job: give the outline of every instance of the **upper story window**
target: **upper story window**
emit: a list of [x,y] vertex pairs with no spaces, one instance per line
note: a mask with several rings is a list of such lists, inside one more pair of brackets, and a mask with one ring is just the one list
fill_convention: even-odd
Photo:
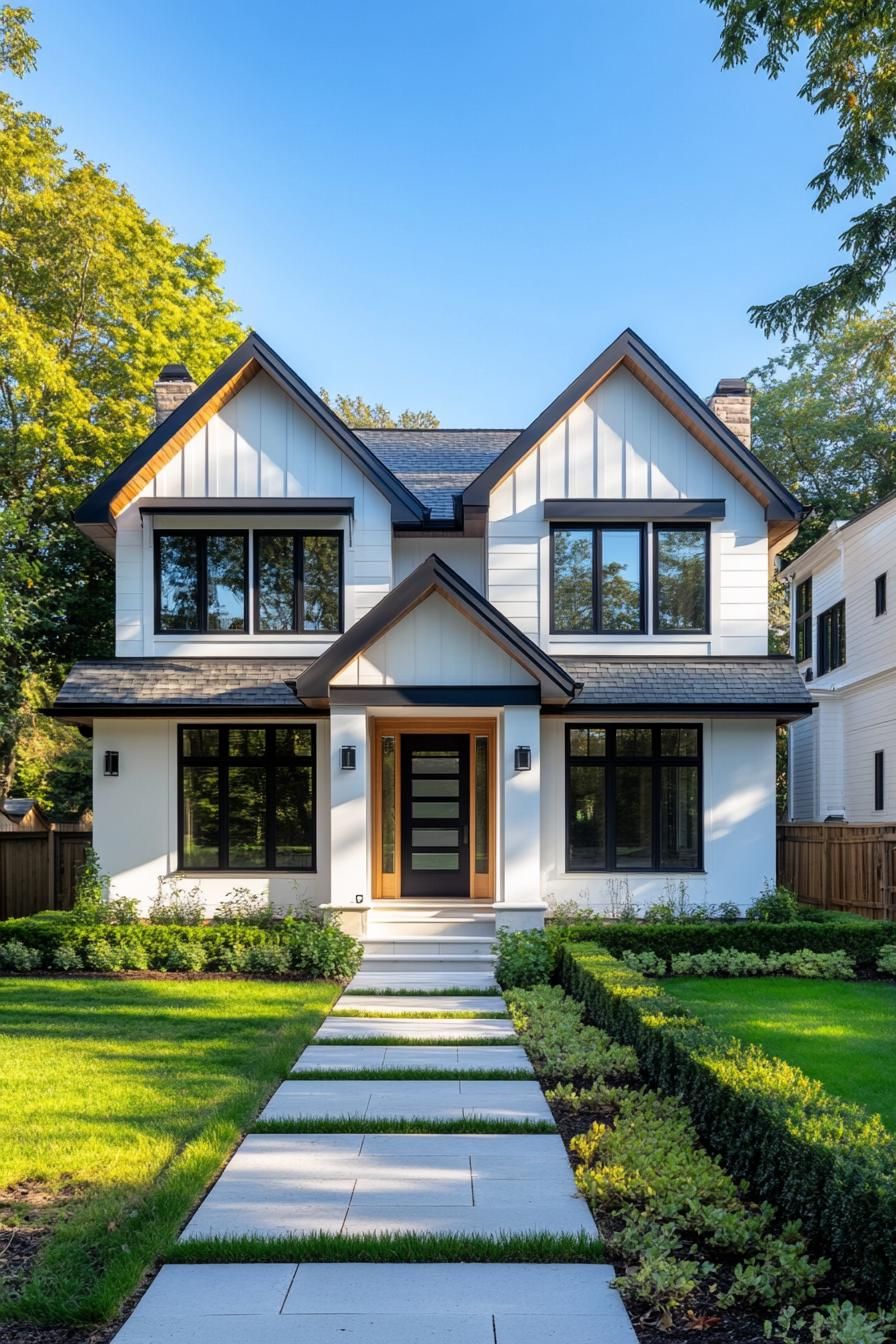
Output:
[[[156,632],[160,634],[244,634],[249,632],[249,532],[184,530],[156,533]],[[260,634],[339,633],[343,627],[343,553],[341,532],[259,531],[255,533],[253,577],[254,598],[253,631]]]
[[877,617],[886,614],[887,606],[886,585],[888,576],[884,573],[876,577],[875,582],[875,616]]
[[198,531],[167,532],[156,533],[156,633],[245,633],[248,629],[247,569],[248,535],[245,531],[202,532]]
[[552,529],[552,629],[554,633],[644,633],[645,627],[644,586],[643,581],[644,527],[579,526]]
[[659,633],[709,633],[709,527],[692,525],[669,526],[654,527],[654,632]]
[[255,614],[255,630],[259,633],[339,633],[342,629],[342,534],[338,532],[315,533],[260,531],[255,536],[256,609]]
[[812,581],[811,577],[796,585],[795,631],[795,657],[797,662],[804,661],[812,656]]
[[818,649],[817,653],[818,675],[822,675],[843,665],[846,659],[845,602],[841,600],[818,617]]

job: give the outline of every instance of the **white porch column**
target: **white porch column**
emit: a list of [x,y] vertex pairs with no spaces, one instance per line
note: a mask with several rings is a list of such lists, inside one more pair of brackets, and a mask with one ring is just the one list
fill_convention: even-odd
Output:
[[[510,929],[543,928],[545,906],[541,898],[541,858],[540,845],[541,823],[540,716],[539,706],[507,706],[503,711],[501,757],[502,840],[500,858],[502,873],[502,898],[495,906],[497,927]],[[517,747],[528,747],[531,752],[531,770],[515,770],[515,751]]]
[[[369,760],[366,713],[362,707],[332,705],[330,721],[330,771],[331,793],[330,820],[331,908],[340,912],[340,924],[345,931],[357,936],[366,932],[367,911],[370,904],[370,811],[368,803]],[[355,769],[341,769],[341,747],[353,747],[355,751]],[[358,903],[357,896],[363,897],[363,904]]]

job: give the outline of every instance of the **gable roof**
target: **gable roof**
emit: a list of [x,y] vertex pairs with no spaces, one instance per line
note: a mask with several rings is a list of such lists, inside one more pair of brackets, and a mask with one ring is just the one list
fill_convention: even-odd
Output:
[[472,510],[487,507],[491,490],[580,402],[621,365],[629,370],[661,403],[765,508],[768,521],[792,524],[802,519],[803,506],[683,380],[628,327],[525,429],[498,455],[464,491],[463,506]]
[[355,432],[393,473],[428,509],[432,520],[454,522],[456,518],[456,498],[519,434],[519,429],[434,429],[430,430],[359,428]]
[[96,488],[75,512],[74,519],[79,528],[101,544],[113,534],[116,516],[204,424],[260,372],[264,371],[343,452],[392,504],[393,520],[407,523],[422,522],[428,515],[424,505],[257,333],[251,332],[239,347]]
[[350,662],[434,593],[442,596],[535,678],[541,687],[542,701],[565,703],[575,694],[575,679],[521,631],[438,556],[433,553],[353,625],[295,681],[296,697],[309,704],[326,703],[333,678]]

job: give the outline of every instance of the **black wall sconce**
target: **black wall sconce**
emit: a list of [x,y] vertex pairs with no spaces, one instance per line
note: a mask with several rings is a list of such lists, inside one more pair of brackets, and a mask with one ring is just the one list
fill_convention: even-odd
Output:
[[363,894],[356,894],[355,899],[357,905],[362,905],[364,901],[364,897]]
[[111,777],[118,777],[119,773],[119,752],[116,750],[107,750],[104,754],[104,775]]
[[352,746],[342,746],[340,749],[340,768],[343,770],[352,770],[356,769],[356,747]]
[[532,769],[532,751],[530,746],[519,746],[515,748],[514,757],[514,767],[516,771],[527,771]]

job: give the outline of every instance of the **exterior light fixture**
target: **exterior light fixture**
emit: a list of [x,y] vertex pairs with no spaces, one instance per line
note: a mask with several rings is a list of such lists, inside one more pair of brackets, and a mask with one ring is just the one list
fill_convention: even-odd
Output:
[[119,773],[119,752],[116,750],[107,750],[104,754],[104,775],[111,777],[118,777]]
[[514,757],[514,767],[516,771],[527,771],[532,769],[532,751],[530,746],[519,746],[515,748]]
[[340,749],[340,768],[343,770],[352,770],[356,769],[356,746],[342,746]]

